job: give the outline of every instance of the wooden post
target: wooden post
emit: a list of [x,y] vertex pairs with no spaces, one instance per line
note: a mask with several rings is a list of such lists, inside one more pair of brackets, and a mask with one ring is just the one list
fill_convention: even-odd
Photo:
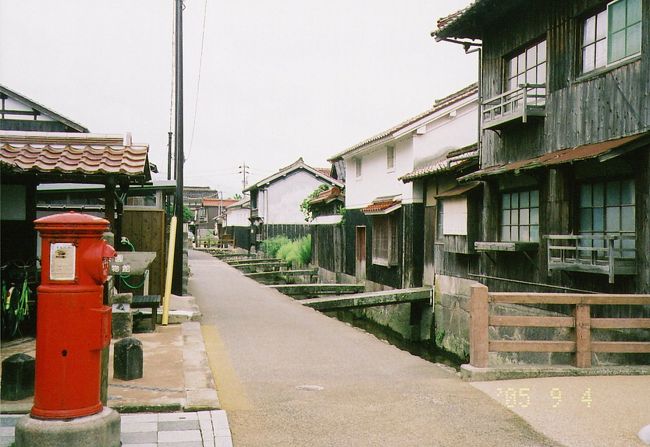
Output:
[[576,343],[576,366],[579,368],[584,368],[591,367],[591,333],[590,310],[590,305],[582,304],[577,304],[575,310]]
[[488,366],[489,333],[488,318],[489,314],[488,293],[488,288],[483,285],[474,285],[471,287],[470,308],[470,364],[475,367],[484,368]]

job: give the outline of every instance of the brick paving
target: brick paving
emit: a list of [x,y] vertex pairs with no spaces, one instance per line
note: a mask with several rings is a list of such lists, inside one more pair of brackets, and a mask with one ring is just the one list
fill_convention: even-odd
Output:
[[[222,410],[215,410],[211,411],[164,413],[138,413],[121,415],[121,435],[122,447],[232,447],[232,439],[226,412]],[[10,447],[14,441],[14,428],[17,421],[23,415],[1,415],[0,420],[0,447]]]

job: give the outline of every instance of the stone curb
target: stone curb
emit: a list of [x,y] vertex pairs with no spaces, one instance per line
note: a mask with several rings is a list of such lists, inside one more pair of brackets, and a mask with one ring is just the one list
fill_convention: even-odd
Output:
[[221,408],[214,380],[209,366],[207,354],[199,322],[187,322],[182,324],[182,333],[184,344],[183,357],[186,399],[183,409],[185,411],[217,410]]
[[579,368],[568,365],[530,366],[515,365],[511,366],[482,368],[474,367],[468,364],[461,365],[460,376],[464,381],[472,382],[477,381],[486,381],[520,379],[531,378],[554,377],[589,376],[625,376],[650,375],[650,366],[641,365],[635,366],[602,366],[587,368]]

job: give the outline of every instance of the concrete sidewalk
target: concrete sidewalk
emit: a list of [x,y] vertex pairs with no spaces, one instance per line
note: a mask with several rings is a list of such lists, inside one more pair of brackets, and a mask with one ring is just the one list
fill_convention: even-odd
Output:
[[[149,413],[127,414],[121,415],[121,437],[122,447],[232,447],[232,441],[226,414],[222,409],[214,411],[189,412],[181,413]],[[14,428],[20,415],[2,415],[0,419],[0,447],[10,447],[14,441]]]

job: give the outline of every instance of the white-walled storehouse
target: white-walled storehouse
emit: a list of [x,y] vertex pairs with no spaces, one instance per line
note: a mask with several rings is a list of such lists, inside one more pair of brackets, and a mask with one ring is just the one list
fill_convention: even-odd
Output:
[[333,156],[329,161],[335,164],[344,164],[346,176],[345,201],[345,225],[346,238],[345,273],[376,283],[378,287],[408,287],[421,285],[423,264],[424,197],[422,184],[418,182],[402,182],[400,178],[456,149],[476,144],[478,136],[478,106],[477,85],[473,84],[436,102],[430,109]]
[[281,234],[291,237],[304,236],[307,232],[305,216],[301,210],[300,205],[316,188],[323,184],[342,188],[343,184],[328,175],[322,170],[314,168],[308,165],[300,158],[295,162],[281,169],[274,174],[261,180],[243,191],[250,193],[250,219],[259,240]]

